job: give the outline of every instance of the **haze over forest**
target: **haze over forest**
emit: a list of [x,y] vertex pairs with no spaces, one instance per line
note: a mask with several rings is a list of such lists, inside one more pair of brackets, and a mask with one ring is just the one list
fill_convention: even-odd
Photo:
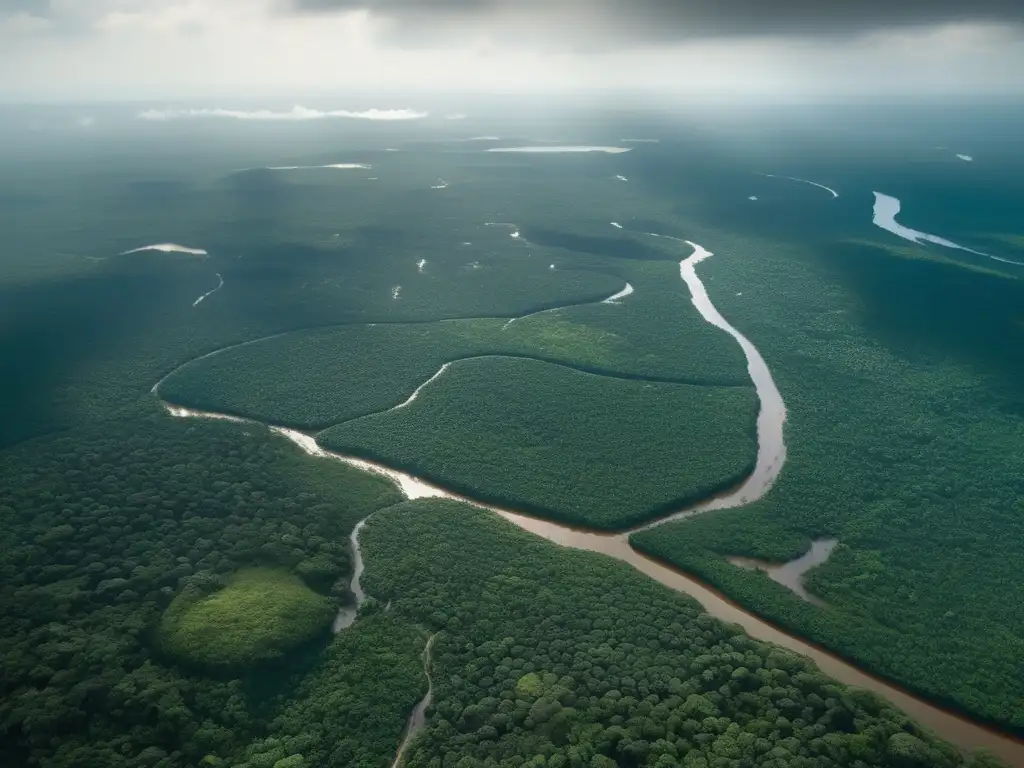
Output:
[[823,4],[797,0],[4,0],[0,1],[0,684],[0,766],[26,768],[1024,768],[1024,322],[1024,4],[997,0]]

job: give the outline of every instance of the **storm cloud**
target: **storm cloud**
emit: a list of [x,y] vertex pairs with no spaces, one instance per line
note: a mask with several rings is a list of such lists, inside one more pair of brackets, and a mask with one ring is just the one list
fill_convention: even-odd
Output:
[[[510,92],[535,94],[636,93],[657,103],[683,103],[679,97],[721,100],[833,98],[837,95],[879,96],[1020,95],[1020,72],[1024,70],[1024,2],[1020,0],[649,0],[0,0],[0,101],[136,99],[159,111],[178,101],[169,117],[234,117],[255,114],[266,120],[314,119],[286,112],[296,102],[352,114],[395,107],[429,107],[411,95],[432,92],[464,94]],[[453,102],[434,111],[455,118],[463,104]]]
[[593,40],[654,43],[740,36],[847,36],[897,28],[928,27],[951,24],[1024,24],[1024,2],[1017,0],[783,0],[426,0],[288,0],[293,11],[303,13],[362,11],[392,23],[395,32],[420,36],[483,32],[499,40],[517,36],[558,38],[568,42]]

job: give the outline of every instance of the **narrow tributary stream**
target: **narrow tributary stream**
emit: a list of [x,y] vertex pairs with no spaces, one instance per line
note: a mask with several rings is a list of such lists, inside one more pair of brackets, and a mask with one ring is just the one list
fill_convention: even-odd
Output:
[[[629,534],[706,511],[741,506],[761,498],[771,487],[785,462],[783,431],[786,415],[784,402],[761,355],[752,343],[724,319],[714,306],[694,268],[713,254],[693,242],[680,240],[693,248],[695,252],[680,264],[681,275],[690,290],[693,303],[706,321],[728,333],[742,346],[761,405],[757,423],[758,455],[754,472],[736,489],[629,532],[613,534],[582,530],[481,503],[386,466],[360,458],[327,451],[310,434],[269,424],[271,430],[288,438],[310,455],[336,459],[352,466],[387,477],[410,499],[436,497],[461,501],[490,510],[523,529],[559,545],[604,554],[628,564],[663,585],[695,598],[710,616],[741,626],[750,636],[787,648],[812,660],[826,674],[842,683],[876,692],[938,735],[966,750],[986,748],[1013,766],[1024,768],[1024,743],[939,707],[873,675],[815,645],[780,630],[689,575],[651,559],[630,547]],[[185,408],[165,403],[171,414],[182,417],[218,418],[247,422],[235,417]],[[361,574],[363,564],[357,540],[359,528],[352,532],[357,574]],[[353,578],[353,592],[359,581]]]
[[333,632],[337,633],[351,626],[356,620],[359,609],[365,600],[365,593],[361,586],[361,578],[364,571],[364,563],[359,542],[359,536],[367,521],[363,519],[357,523],[350,535],[350,542],[354,565],[353,576],[349,586],[354,598],[354,605],[347,605],[342,607],[336,617],[332,627]]
[[433,692],[433,682],[431,672],[431,653],[437,634],[433,634],[429,638],[424,649],[423,656],[424,671],[428,684],[428,689],[423,698],[414,708],[407,722],[401,743],[392,764],[392,768],[399,768],[403,758],[414,737],[426,725],[426,711],[432,702]]

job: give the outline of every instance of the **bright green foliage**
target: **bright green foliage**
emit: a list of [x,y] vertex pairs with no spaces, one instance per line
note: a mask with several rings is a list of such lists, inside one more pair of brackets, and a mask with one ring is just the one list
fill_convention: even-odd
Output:
[[601,528],[621,528],[677,508],[735,484],[752,469],[756,454],[754,431],[757,403],[749,388],[717,388],[633,381],[581,373],[564,367],[527,360],[488,358],[457,362],[406,407],[342,424],[320,433],[317,440],[327,447],[374,458],[467,493],[472,497],[563,520]]
[[789,765],[806,767],[926,765],[935,768],[967,765],[962,755],[874,695],[835,684],[799,656],[759,642],[703,613],[693,601],[650,581],[627,566],[594,554],[558,549],[485,512],[451,502],[417,500],[375,514],[361,537],[368,556],[367,585],[378,597],[394,600],[394,609],[440,631],[433,649],[435,694],[427,725],[408,751],[407,768],[439,766],[702,766]]
[[536,699],[543,691],[544,687],[540,677],[535,673],[531,672],[522,676],[516,683],[515,688],[516,692],[525,695],[532,696]]
[[188,662],[214,666],[244,666],[277,658],[287,651],[320,634],[330,622],[336,610],[329,600],[306,587],[298,577],[285,571],[260,568],[242,570],[230,576],[224,588],[204,596],[200,588],[185,589],[169,606],[161,622],[159,632],[161,645],[169,652]]

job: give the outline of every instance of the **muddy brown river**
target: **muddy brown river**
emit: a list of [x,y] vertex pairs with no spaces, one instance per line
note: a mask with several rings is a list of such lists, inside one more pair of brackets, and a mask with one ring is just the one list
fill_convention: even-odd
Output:
[[[696,599],[709,615],[742,627],[751,636],[780,646],[809,658],[827,675],[844,684],[870,690],[882,696],[942,738],[965,750],[987,749],[1011,765],[1024,768],[1024,742],[943,709],[895,685],[866,672],[818,646],[787,633],[746,610],[694,578],[642,555],[629,545],[629,534],[709,510],[741,506],[762,497],[771,487],[782,468],[786,456],[783,432],[786,415],[785,404],[758,349],[717,312],[696,272],[696,265],[713,255],[695,243],[669,238],[689,244],[695,252],[680,264],[681,275],[690,290],[692,301],[705,320],[731,335],[743,349],[761,404],[757,425],[758,455],[754,472],[734,490],[626,533],[610,534],[581,530],[489,505],[461,495],[389,467],[356,457],[323,450],[312,435],[282,427],[266,425],[274,432],[288,438],[309,455],[337,460],[385,477],[394,482],[408,498],[448,498],[490,510],[522,529],[562,546],[598,553],[620,560],[663,585]],[[199,411],[165,403],[170,414],[181,417],[215,418],[243,422],[247,420],[216,413]],[[353,541],[357,572],[361,574],[363,565],[355,531]],[[427,706],[422,706],[418,716],[422,718]]]
[[726,559],[733,565],[749,570],[761,570],[772,580],[786,587],[808,602],[819,607],[825,607],[824,601],[807,591],[804,584],[804,576],[811,569],[825,562],[838,544],[837,539],[822,539],[813,541],[808,552],[800,557],[785,563],[776,563],[745,557],[732,556]]

